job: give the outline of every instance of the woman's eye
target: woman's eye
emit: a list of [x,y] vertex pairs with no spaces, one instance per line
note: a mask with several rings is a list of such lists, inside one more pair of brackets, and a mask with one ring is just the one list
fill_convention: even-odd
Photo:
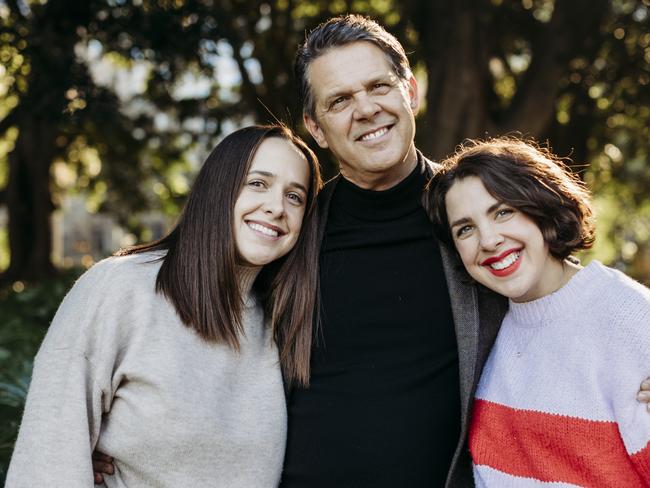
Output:
[[510,215],[514,213],[514,210],[510,208],[502,208],[498,210],[497,209],[496,216],[499,217],[505,217]]
[[471,231],[472,227],[469,225],[465,225],[457,229],[456,233],[456,237],[461,238],[467,235]]
[[248,186],[254,187],[257,188],[263,188],[266,186],[264,182],[260,180],[252,180],[248,182]]
[[289,193],[287,196],[290,200],[297,204],[301,204],[304,202],[304,198],[300,194],[296,193]]

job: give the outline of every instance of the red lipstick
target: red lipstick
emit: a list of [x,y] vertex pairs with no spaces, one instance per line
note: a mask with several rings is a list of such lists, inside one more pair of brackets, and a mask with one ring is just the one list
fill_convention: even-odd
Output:
[[494,263],[502,260],[509,255],[513,253],[520,252],[521,248],[517,249],[510,249],[505,251],[499,255],[490,257],[481,262],[481,265],[485,267],[489,272],[498,277],[502,277],[507,276],[515,272],[519,267],[521,263],[521,255],[511,264],[505,268],[501,269],[493,269],[490,265]]

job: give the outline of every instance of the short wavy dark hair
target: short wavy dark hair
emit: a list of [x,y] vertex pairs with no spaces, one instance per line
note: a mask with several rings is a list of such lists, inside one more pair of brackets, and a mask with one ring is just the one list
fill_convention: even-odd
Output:
[[309,66],[313,61],[333,48],[342,47],[355,42],[365,41],[373,44],[386,54],[397,76],[402,80],[411,79],[412,73],[404,48],[396,38],[375,21],[368,17],[355,14],[349,14],[344,16],[334,17],[321,24],[307,34],[304,43],[298,48],[294,62],[294,74],[298,88],[298,97],[303,109],[303,113],[315,120],[315,103],[308,75]]
[[453,246],[453,238],[450,231],[445,202],[446,195],[456,181],[472,176],[480,178],[488,192],[497,200],[513,207],[530,217],[539,227],[553,257],[560,260],[567,258],[575,251],[591,248],[594,241],[594,216],[590,201],[590,194],[584,184],[559,157],[531,140],[524,140],[513,137],[500,137],[486,140],[470,140],[459,147],[455,154],[444,161],[442,168],[430,181],[425,199],[425,205],[436,226],[436,231],[440,239]]

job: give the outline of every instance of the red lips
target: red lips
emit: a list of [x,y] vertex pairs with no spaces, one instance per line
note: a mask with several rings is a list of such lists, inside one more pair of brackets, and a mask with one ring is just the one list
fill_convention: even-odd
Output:
[[490,265],[494,263],[502,260],[509,255],[513,253],[520,252],[522,248],[516,249],[510,249],[505,251],[499,255],[490,257],[481,262],[481,265],[486,267],[489,272],[498,277],[502,277],[507,276],[515,272],[519,267],[521,263],[521,255],[517,257],[517,258],[512,264],[505,268],[501,269],[493,269]]

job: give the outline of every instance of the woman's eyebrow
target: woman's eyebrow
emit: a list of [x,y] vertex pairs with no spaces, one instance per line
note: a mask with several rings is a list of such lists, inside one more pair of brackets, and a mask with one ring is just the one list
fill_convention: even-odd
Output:
[[451,223],[450,224],[450,228],[452,228],[456,226],[470,222],[470,219],[466,217],[463,217]]
[[[257,174],[268,177],[274,177],[277,176],[273,173],[268,171],[258,170],[252,170],[248,173],[250,174]],[[296,182],[291,182],[290,184],[295,187],[296,187],[301,190],[307,195],[308,191],[304,185],[300,183]]]

